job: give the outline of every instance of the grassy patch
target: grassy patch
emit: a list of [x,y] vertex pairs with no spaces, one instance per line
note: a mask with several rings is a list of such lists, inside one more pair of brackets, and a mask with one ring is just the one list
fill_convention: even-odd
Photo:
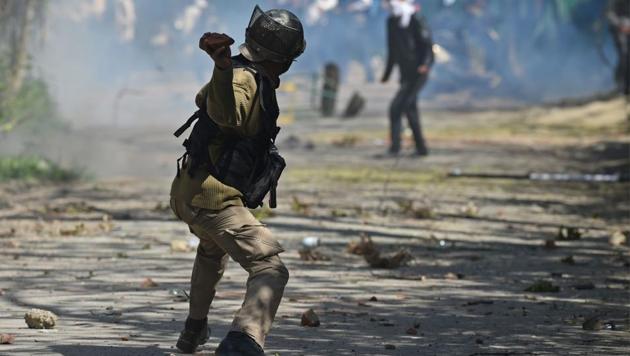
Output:
[[23,157],[0,157],[0,181],[18,180],[37,181],[66,182],[78,179],[82,176],[81,172],[64,168],[53,162],[47,159],[33,156],[25,156]]
[[431,171],[393,170],[387,168],[375,167],[332,166],[327,167],[293,167],[287,171],[287,179],[296,182],[324,182],[352,184],[382,184],[387,182],[404,185],[414,185],[422,183],[435,182],[440,180],[444,177],[443,173]]

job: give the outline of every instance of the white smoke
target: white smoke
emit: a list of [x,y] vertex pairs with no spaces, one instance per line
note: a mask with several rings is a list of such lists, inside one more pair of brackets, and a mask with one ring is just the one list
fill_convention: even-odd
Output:
[[190,34],[197,23],[202,14],[204,9],[208,7],[208,4],[206,0],[196,0],[193,4],[186,7],[181,15],[174,21],[174,26],[177,30],[181,31],[186,34]]
[[135,36],[135,32],[136,16],[134,0],[116,0],[115,7],[115,18],[120,37],[123,42],[129,42],[133,40]]
[[90,1],[82,0],[71,0],[73,1],[68,1],[62,4],[56,4],[60,6],[59,13],[63,14],[73,22],[82,22],[94,17],[101,18],[106,11],[107,1],[105,0],[94,0]]
[[308,25],[312,25],[323,22],[323,16],[325,13],[334,9],[338,6],[339,2],[338,0],[317,0],[310,5],[307,10],[306,22]]
[[151,38],[151,43],[153,46],[160,47],[168,45],[170,41],[170,35],[168,30],[165,26],[161,26],[160,30],[156,35]]
[[348,10],[351,12],[361,12],[366,11],[372,7],[374,0],[357,0],[352,3],[348,5]]

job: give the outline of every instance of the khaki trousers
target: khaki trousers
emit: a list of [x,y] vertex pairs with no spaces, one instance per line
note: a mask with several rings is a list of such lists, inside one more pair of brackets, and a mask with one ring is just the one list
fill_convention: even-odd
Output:
[[190,305],[189,317],[196,319],[205,319],[216,292],[216,287],[224,272],[229,256],[243,267],[249,274],[246,286],[246,294],[241,309],[237,312],[230,330],[243,332],[252,337],[262,347],[271,327],[289,277],[288,271],[278,255],[284,251],[280,245],[272,236],[270,231],[254,217],[247,208],[234,206],[218,211],[213,211],[195,208],[171,197],[171,207],[179,219],[187,223],[192,231],[200,240],[191,278]]

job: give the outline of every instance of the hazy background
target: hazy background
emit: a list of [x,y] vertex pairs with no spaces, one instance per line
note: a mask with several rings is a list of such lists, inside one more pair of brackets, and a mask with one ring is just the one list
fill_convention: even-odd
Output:
[[[197,48],[198,37],[206,31],[224,32],[235,38],[234,53],[241,42],[253,8],[257,3],[264,9],[283,7],[290,9],[303,19],[308,45],[304,54],[285,77],[279,95],[283,112],[292,121],[317,119],[323,65],[331,61],[340,65],[342,77],[337,112],[342,111],[352,93],[358,92],[368,100],[363,115],[383,117],[383,126],[389,103],[397,88],[397,78],[384,85],[380,83],[385,52],[385,23],[388,13],[379,0],[261,0],[257,2],[241,0],[31,0],[36,12],[31,18],[26,40],[25,84],[35,83],[38,91],[24,89],[20,105],[26,113],[15,129],[0,133],[0,149],[4,155],[38,154],[69,164],[84,167],[98,175],[140,174],[139,161],[124,144],[151,138],[151,144],[173,151],[173,158],[177,154],[179,142],[169,135],[194,111],[193,99],[197,91],[211,77],[212,61]],[[606,0],[423,0],[416,2],[432,27],[437,61],[421,97],[424,111],[502,109],[535,105],[571,98],[586,98],[611,92],[614,87],[612,73],[616,58],[605,14]],[[5,53],[19,36],[7,32],[0,48]],[[19,28],[18,18],[7,12],[2,19],[9,28]],[[4,0],[5,11],[19,10],[28,3]],[[144,167],[144,174],[153,174],[153,170]]]
[[[164,124],[181,119],[170,116],[190,111],[191,99],[199,86],[210,78],[211,62],[196,46],[198,37],[205,31],[226,32],[241,42],[255,1],[155,0],[116,1],[96,0],[50,0],[43,44],[34,46],[33,57],[34,73],[39,73],[47,80],[65,118],[76,124]],[[614,86],[611,75],[614,52],[603,13],[606,1],[500,0],[477,1],[473,0],[454,1],[426,0],[418,2],[433,29],[435,42],[443,48],[431,80],[422,96],[428,101],[442,94],[459,93],[479,98],[498,97],[512,102],[538,102],[567,97],[585,96],[609,90]],[[347,8],[356,1],[341,1],[336,8],[316,14],[314,1],[262,1],[258,4],[265,9],[282,6],[292,9],[306,22],[307,51],[293,67],[293,73],[318,74],[326,61],[335,61],[341,66],[343,79],[349,85],[363,82],[369,77],[380,78],[385,46],[384,22],[387,14],[377,1],[367,8],[351,11]],[[348,72],[353,70],[357,73],[350,79]]]

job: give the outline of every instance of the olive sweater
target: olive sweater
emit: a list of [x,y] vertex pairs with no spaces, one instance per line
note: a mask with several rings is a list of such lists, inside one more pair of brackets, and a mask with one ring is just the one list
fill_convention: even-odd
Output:
[[[256,96],[257,84],[253,73],[249,69],[239,68],[221,70],[215,67],[211,81],[203,87],[197,95],[195,101],[199,108],[205,103],[209,117],[219,126],[222,131],[230,136],[250,137],[257,133],[261,114],[261,109]],[[222,183],[205,171],[198,169],[192,177],[188,173],[188,166],[184,164],[180,175],[174,179],[171,188],[171,197],[183,201],[195,207],[211,210],[221,210],[230,206],[243,206],[242,195],[238,190]],[[211,159],[215,162],[219,156],[222,142],[218,141],[211,143],[208,148]]]

